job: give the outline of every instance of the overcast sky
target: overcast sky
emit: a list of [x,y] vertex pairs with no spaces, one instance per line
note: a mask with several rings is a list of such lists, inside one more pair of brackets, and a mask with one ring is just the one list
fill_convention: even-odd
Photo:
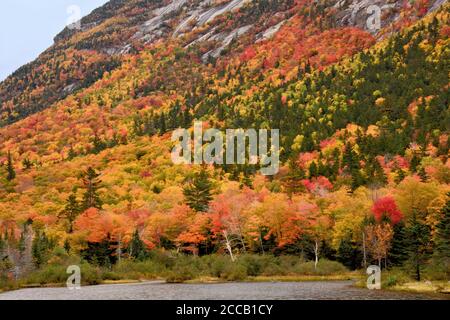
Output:
[[4,80],[7,76],[21,66],[33,60],[42,52],[52,44],[54,36],[60,32],[75,13],[74,11],[68,13],[68,8],[75,5],[79,7],[82,16],[89,14],[92,10],[107,2],[109,0],[0,0],[0,81]]

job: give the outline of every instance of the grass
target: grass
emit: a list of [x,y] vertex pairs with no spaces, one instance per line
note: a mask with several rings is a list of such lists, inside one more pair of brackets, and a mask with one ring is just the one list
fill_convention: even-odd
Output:
[[[92,265],[75,256],[70,255],[59,255],[57,259],[50,260],[50,263],[29,274],[18,282],[9,281],[0,285],[3,290],[12,290],[20,288],[55,286],[64,286],[68,276],[66,270],[68,265],[79,265],[82,273],[82,285],[138,283],[144,281],[157,280],[169,283],[221,283],[231,281],[266,282],[336,281],[341,280],[356,280],[355,285],[365,289],[367,276],[364,271],[350,271],[340,263],[324,259],[320,260],[316,269],[313,261],[305,261],[296,256],[282,256],[247,254],[239,256],[236,262],[232,262],[229,256],[215,254],[199,257],[166,251],[152,252],[151,257],[144,261],[123,260],[110,268]],[[425,270],[424,277],[432,282],[416,282],[402,269],[393,269],[388,271],[382,270],[382,288],[388,290],[422,292],[450,292],[450,286],[440,269],[438,273],[433,269]]]
[[123,260],[119,263],[109,268],[92,265],[75,256],[60,256],[41,268],[29,274],[18,282],[10,282],[2,288],[9,290],[27,287],[64,286],[69,275],[66,272],[68,265],[79,265],[81,269],[81,276],[82,285],[136,283],[141,281],[158,280],[165,281],[169,283],[208,283],[234,281],[303,281],[326,280],[346,280],[354,278],[355,274],[351,272],[338,262],[326,260],[320,260],[316,269],[313,262],[303,260],[295,256],[282,256],[247,254],[239,256],[237,261],[232,262],[229,256],[215,254],[199,257],[168,252],[155,252],[149,259],[142,261]]
[[390,288],[391,290],[411,292],[430,293],[437,293],[450,294],[450,283],[443,281],[427,281],[419,282],[408,282],[398,285],[396,285]]
[[[408,272],[401,268],[394,268],[388,271],[384,270],[382,271],[381,286],[383,290],[399,291],[417,293],[435,293],[450,294],[450,281],[441,279],[442,277],[441,273],[437,274],[434,273],[434,267],[432,267],[423,271],[424,280],[420,281],[414,280]],[[361,277],[354,285],[361,288],[366,288],[366,277],[363,271],[360,271]]]

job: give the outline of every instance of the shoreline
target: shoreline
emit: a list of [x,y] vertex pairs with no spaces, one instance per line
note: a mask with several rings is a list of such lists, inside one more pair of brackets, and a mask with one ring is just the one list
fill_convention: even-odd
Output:
[[[183,281],[176,281],[172,282],[162,278],[143,278],[138,280],[134,279],[106,280],[96,284],[83,285],[89,287],[107,285],[127,285],[152,283],[169,284],[204,285],[212,284],[261,283],[292,282],[290,283],[303,282],[326,282],[353,281],[351,287],[361,289],[367,289],[364,285],[364,276],[356,274],[339,274],[335,275],[293,275],[271,276],[257,276],[251,277],[238,281],[229,281],[215,277],[201,277],[194,279]],[[423,294],[450,300],[450,281],[423,281],[421,282],[410,282],[380,289],[381,292],[390,292],[410,294]],[[33,284],[21,285],[13,289],[0,289],[0,294],[19,290],[30,289],[62,288],[66,285],[62,283],[49,283],[47,284]]]

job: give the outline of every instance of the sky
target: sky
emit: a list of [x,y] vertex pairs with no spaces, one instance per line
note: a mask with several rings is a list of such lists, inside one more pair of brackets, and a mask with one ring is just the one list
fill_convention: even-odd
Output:
[[[39,54],[52,45],[54,36],[64,29],[65,26],[73,22],[74,18],[79,12],[81,16],[87,15],[94,9],[109,1],[107,0],[0,0],[0,81],[4,80],[6,77],[23,65],[34,60]],[[73,9],[75,5],[80,9]]]

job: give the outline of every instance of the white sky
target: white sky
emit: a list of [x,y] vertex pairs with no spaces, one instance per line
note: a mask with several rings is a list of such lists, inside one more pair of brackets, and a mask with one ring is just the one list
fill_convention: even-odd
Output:
[[82,17],[89,14],[92,10],[107,2],[106,0],[1,0],[0,5],[0,82],[21,66],[33,60],[53,43],[53,38],[61,31],[62,31],[74,13],[68,12],[68,8],[74,5],[80,8]]

